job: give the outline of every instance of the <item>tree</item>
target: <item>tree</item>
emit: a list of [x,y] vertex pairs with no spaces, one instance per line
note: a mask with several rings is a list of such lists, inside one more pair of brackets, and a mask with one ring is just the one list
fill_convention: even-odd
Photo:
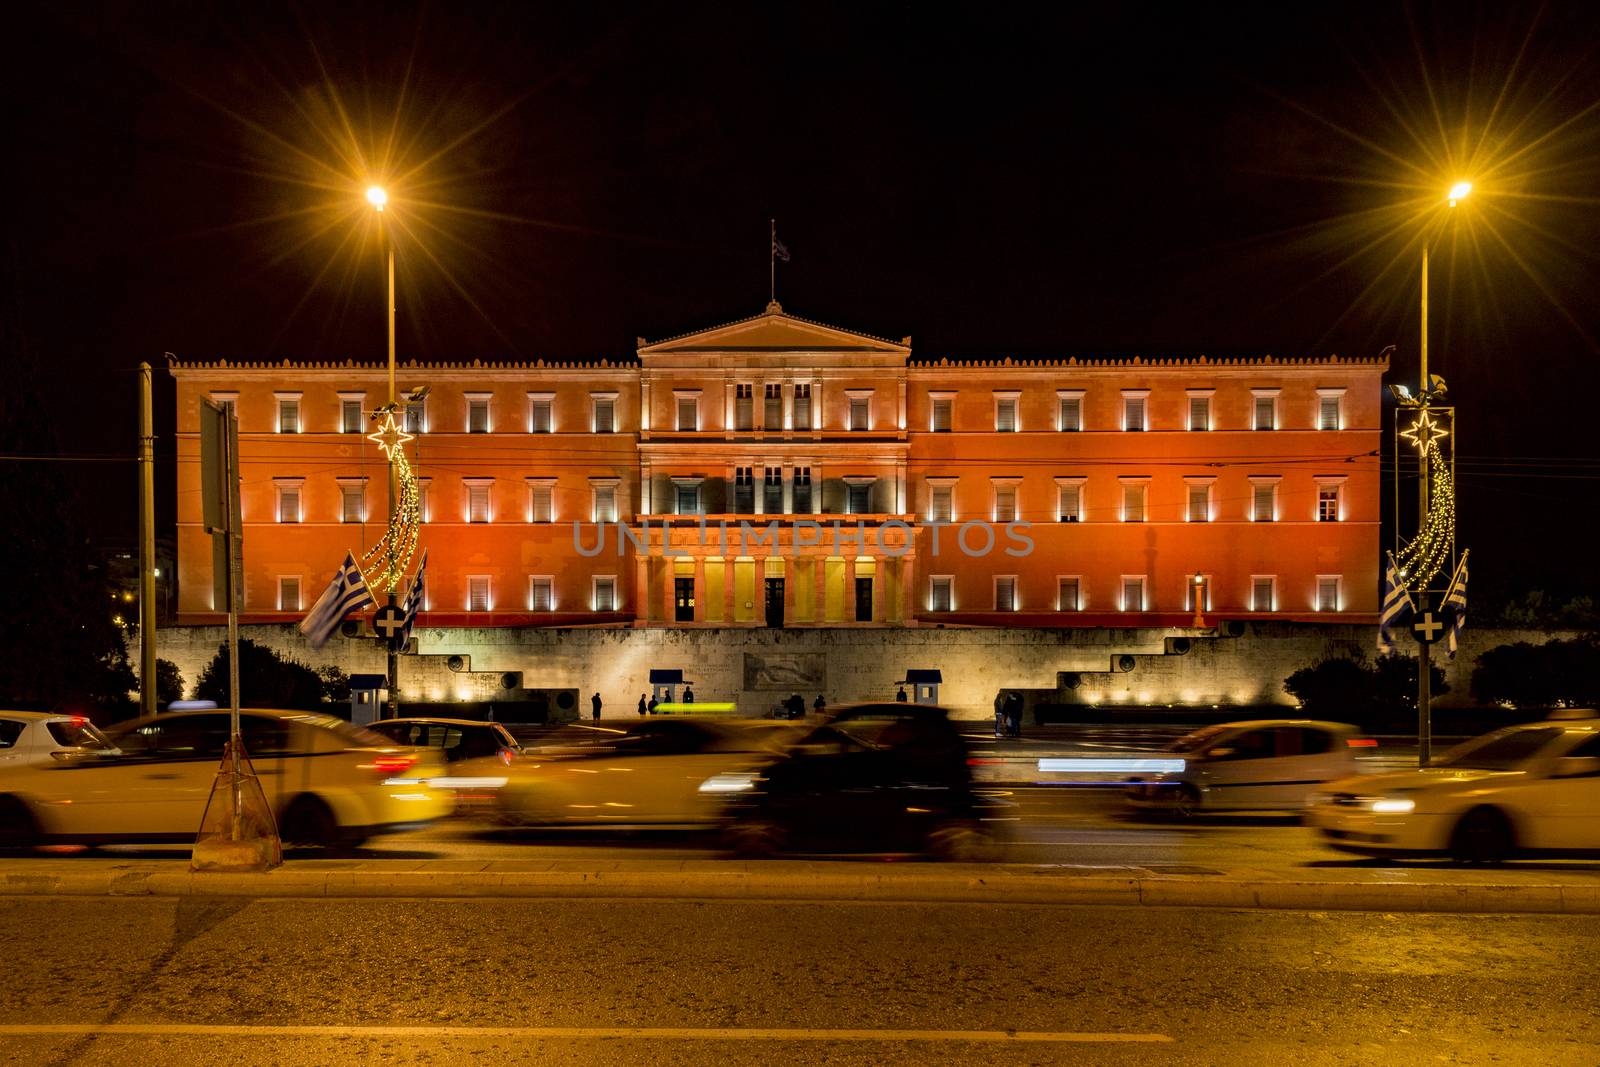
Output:
[[[1418,658],[1392,653],[1379,657],[1370,667],[1363,658],[1329,658],[1294,672],[1284,681],[1284,688],[1310,714],[1339,719],[1394,715],[1403,712],[1415,713],[1418,676]],[[1433,695],[1441,695],[1449,691],[1442,667],[1430,664],[1430,677]]]
[[[274,708],[319,709],[324,703],[324,680],[315,670],[291,658],[282,657],[270,647],[258,645],[247,639],[239,639],[241,706]],[[197,698],[215,700],[220,707],[229,705],[229,651],[225,644],[220,646],[217,654],[201,673],[196,689]]]
[[156,692],[156,700],[158,707],[165,707],[174,701],[183,699],[184,680],[177,665],[165,659],[157,659],[156,664],[155,680]]
[[1526,708],[1588,705],[1600,701],[1600,644],[1594,636],[1568,640],[1557,640],[1538,645],[1522,642],[1498,646],[1479,656],[1472,677],[1471,686],[1474,697],[1481,703]]

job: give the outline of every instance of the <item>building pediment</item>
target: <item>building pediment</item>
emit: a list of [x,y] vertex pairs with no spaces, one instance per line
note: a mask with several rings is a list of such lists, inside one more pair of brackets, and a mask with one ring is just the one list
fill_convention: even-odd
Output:
[[774,301],[763,314],[710,328],[653,342],[639,338],[638,351],[641,358],[678,353],[819,351],[870,352],[910,356],[910,337],[905,337],[899,343],[789,315]]

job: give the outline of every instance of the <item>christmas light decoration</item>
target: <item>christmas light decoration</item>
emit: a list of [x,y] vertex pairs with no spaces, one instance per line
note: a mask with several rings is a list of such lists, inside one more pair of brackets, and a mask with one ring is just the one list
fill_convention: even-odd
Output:
[[1415,444],[1427,466],[1430,486],[1428,512],[1422,519],[1416,537],[1402,547],[1396,557],[1400,576],[1406,587],[1413,592],[1426,590],[1430,582],[1440,574],[1449,561],[1455,539],[1455,515],[1453,485],[1449,464],[1439,443],[1449,435],[1439,422],[1434,421],[1427,410],[1423,410],[1416,420],[1400,435]]
[[403,445],[415,437],[402,429],[392,410],[386,412],[379,429],[369,436],[387,455],[394,476],[391,482],[398,488],[399,502],[383,538],[364,555],[362,561],[363,575],[372,589],[391,594],[397,592],[416,548],[420,521],[420,492]]

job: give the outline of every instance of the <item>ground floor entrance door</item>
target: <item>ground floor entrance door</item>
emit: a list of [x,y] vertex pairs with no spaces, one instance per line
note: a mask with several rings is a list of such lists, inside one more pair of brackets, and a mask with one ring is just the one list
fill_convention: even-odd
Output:
[[675,620],[679,622],[695,622],[695,579],[691,576],[687,577],[676,577],[674,582]]
[[767,626],[781,628],[784,624],[784,578],[765,578],[765,618]]
[[871,622],[873,618],[873,579],[869,577],[856,577],[855,582],[855,619],[859,622]]

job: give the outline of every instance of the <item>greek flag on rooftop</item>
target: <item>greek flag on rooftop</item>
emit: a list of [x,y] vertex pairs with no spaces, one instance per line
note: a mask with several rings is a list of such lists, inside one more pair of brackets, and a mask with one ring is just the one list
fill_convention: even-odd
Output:
[[347,552],[346,560],[325,591],[319,598],[299,625],[301,632],[307,636],[312,647],[319,648],[323,646],[342,620],[352,611],[376,603],[352,554]]
[[425,549],[422,555],[415,578],[407,594],[404,606],[404,614],[400,639],[402,647],[409,641],[415,621],[425,598],[425,571],[427,560],[427,550]]
[[1449,628],[1446,638],[1448,655],[1453,658],[1458,648],[1459,636],[1465,625],[1467,614],[1468,551],[1464,551],[1446,593],[1443,606],[1450,614]]
[[1383,600],[1378,631],[1377,647],[1379,652],[1387,654],[1394,651],[1393,629],[1404,624],[1414,611],[1414,605],[1400,580],[1398,568],[1390,553],[1385,572]]

